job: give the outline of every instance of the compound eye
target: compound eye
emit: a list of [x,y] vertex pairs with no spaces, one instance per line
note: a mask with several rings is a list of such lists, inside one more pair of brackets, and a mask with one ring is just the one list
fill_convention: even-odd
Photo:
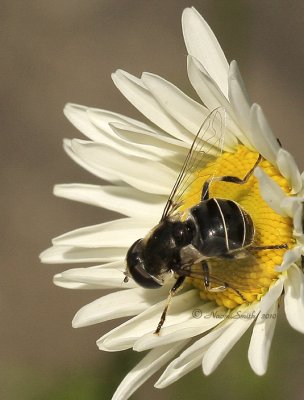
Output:
[[152,288],[158,288],[162,286],[162,284],[161,284],[149,274],[147,272],[140,264],[129,269],[130,274],[136,283],[142,287],[151,289]]
[[133,279],[137,284],[145,288],[158,288],[162,286],[162,284],[158,282],[157,278],[155,278],[147,272],[145,268],[145,264],[143,256],[143,246],[140,238],[131,246],[127,254],[126,260],[127,264],[127,272]]

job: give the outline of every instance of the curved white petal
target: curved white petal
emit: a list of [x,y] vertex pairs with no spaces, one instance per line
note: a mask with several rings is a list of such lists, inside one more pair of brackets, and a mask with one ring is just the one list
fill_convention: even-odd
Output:
[[277,311],[278,306],[276,301],[270,308],[266,314],[260,313],[258,317],[254,326],[249,347],[248,354],[249,362],[252,368],[256,374],[261,375],[265,374],[267,368],[269,353],[273,336],[277,318]]
[[[156,304],[137,316],[109,332],[99,339],[97,342],[99,348],[106,351],[120,351],[132,347],[139,338],[148,333],[153,333],[158,325],[160,318],[166,304],[166,299]],[[169,309],[165,323],[165,327],[176,324],[178,324],[188,317],[188,312],[193,309],[199,306],[201,302],[197,290],[191,290],[189,291],[175,296]],[[167,297],[163,290],[160,294],[163,294],[162,298]]]
[[122,70],[118,70],[112,74],[112,78],[116,86],[127,99],[144,115],[150,120],[166,132],[179,139],[190,143],[192,135],[167,113],[145,86],[141,80]]
[[302,188],[302,181],[301,176],[295,161],[291,154],[285,150],[281,148],[278,152],[276,162],[279,170],[284,177],[290,182],[292,189],[291,193],[294,194],[299,192]]
[[[93,141],[99,142],[103,142],[104,135],[102,133],[98,128],[91,123],[88,117],[87,113],[88,107],[72,103],[68,103],[64,108],[64,113],[67,119],[82,133],[87,137]],[[104,139],[107,140],[107,138]]]
[[71,231],[53,239],[53,244],[63,246],[72,246],[86,248],[115,247],[128,247],[136,240],[145,236],[157,221],[150,218],[122,218],[92,226],[88,226]]
[[211,77],[203,66],[194,56],[188,55],[187,60],[187,68],[189,79],[193,87],[202,101],[207,107],[210,111],[222,105],[227,111],[231,108],[230,104],[228,100],[224,95],[216,83]]
[[[170,83],[156,75],[144,73],[142,79],[151,92],[168,112],[181,124],[189,131],[192,133],[190,140],[193,141],[197,133],[203,128],[208,117],[211,115],[209,110],[191,99]],[[223,133],[218,130],[222,129],[223,121],[218,121],[215,113],[214,115],[212,131],[206,130],[201,140],[208,142],[209,138],[213,138],[215,132],[218,137]],[[237,138],[225,127],[225,134],[224,149],[231,151],[233,151],[237,144]],[[222,145],[219,140],[218,147]]]
[[98,168],[101,164],[103,170],[107,170],[110,174],[115,175],[120,179],[140,190],[155,194],[169,194],[175,181],[178,173],[163,164],[139,157],[125,155],[117,151],[113,148],[96,143],[90,142],[81,142],[78,140],[73,140],[72,145],[74,151],[86,164]]
[[253,144],[258,152],[265,158],[274,165],[276,164],[278,153],[281,148],[269,125],[261,107],[257,104],[253,104],[250,111],[250,126],[251,128],[248,133],[250,133],[250,140]]
[[277,271],[281,272],[286,270],[293,264],[301,259],[301,255],[303,250],[303,247],[301,246],[296,246],[290,250],[286,251],[284,255],[283,260],[281,265],[276,267],[276,271]]
[[59,283],[62,287],[66,282],[69,287],[70,282],[75,282],[93,286],[100,289],[114,289],[112,288],[127,289],[138,287],[131,278],[126,284],[124,281],[124,277],[125,264],[122,260],[120,270],[104,268],[75,268],[65,271],[60,274],[56,275],[56,279],[53,280],[55,284]]
[[277,213],[285,217],[289,215],[282,209],[281,205],[284,200],[286,196],[280,186],[273,180],[259,167],[257,167],[254,172],[255,177],[258,179],[259,183],[260,193],[262,197],[271,208]]
[[155,304],[159,300],[159,295],[158,291],[151,290],[149,291],[137,287],[133,289],[121,290],[104,296],[82,307],[76,314],[72,323],[73,327],[77,328],[91,325],[113,319],[132,316],[139,314]]
[[172,345],[164,346],[151,350],[126,376],[121,383],[114,394],[111,400],[126,400],[147,380],[157,371],[172,358],[186,345],[187,341],[183,341],[178,343],[173,346]]
[[[207,303],[199,307],[194,310],[190,308],[180,316],[180,321],[174,325],[170,325],[166,324],[162,329],[159,336],[152,333],[145,334],[135,342],[133,349],[136,351],[143,351],[151,348],[189,338],[208,331],[221,322],[219,318],[213,314],[227,315],[228,310],[223,307],[215,307],[214,303]],[[199,312],[200,318],[193,318],[193,312]]]
[[228,317],[226,313],[214,313],[210,314],[217,318],[219,324],[207,334],[200,339],[196,341],[183,352],[180,355],[177,359],[170,363],[156,384],[156,386],[162,388],[167,386],[201,364],[203,358],[206,352],[215,340],[219,338],[228,328],[228,327],[234,323],[235,319],[244,308],[245,307],[240,307],[237,311],[230,313]]
[[289,323],[292,327],[302,333],[304,333],[304,276],[302,271],[296,265],[292,265],[287,272],[287,278],[284,283],[285,293],[284,301],[285,309],[286,316]]
[[241,75],[236,61],[235,60],[230,63],[229,69],[229,101],[232,106],[233,112],[236,117],[238,123],[242,129],[242,132],[238,136],[242,143],[248,147],[249,149],[254,150],[253,143],[250,142],[250,138],[246,136],[249,134],[250,126],[250,106],[251,102],[248,95],[246,88]]
[[[189,151],[190,145],[176,139],[167,137],[163,135],[157,135],[146,132],[136,132],[133,128],[133,132],[129,130],[128,126],[115,123],[117,124],[110,124],[114,132],[125,141],[129,141],[132,137],[137,143],[142,142],[136,146],[138,146],[144,149],[143,154],[147,151],[154,156],[154,159],[174,169],[180,170],[181,167]],[[150,144],[153,142],[159,143],[155,146]]]
[[109,262],[124,259],[128,249],[127,247],[119,248],[115,247],[107,248],[83,248],[71,246],[52,246],[40,254],[40,258],[41,262],[48,264],[73,263],[96,262]]
[[240,315],[236,315],[236,319],[234,321],[221,335],[218,339],[216,339],[206,352],[203,359],[202,364],[204,374],[207,375],[211,374],[216,368],[227,354],[249,327],[253,322],[256,316],[257,316],[258,306],[257,304],[253,304],[244,309],[244,310]]
[[298,201],[294,209],[293,215],[294,233],[295,236],[300,237],[303,239],[303,199],[298,199]]
[[142,218],[151,217],[151,220],[157,219],[161,215],[167,200],[166,196],[148,194],[131,187],[125,186],[104,186],[85,184],[60,184],[54,186],[54,194],[57,196],[72,200],[78,201],[110,210],[123,214],[130,217],[137,217]]
[[[160,158],[147,146],[143,146],[133,143],[127,142],[119,137],[111,128],[110,123],[119,121],[120,122],[124,121],[123,117],[118,116],[113,113],[105,112],[102,114],[102,110],[98,110],[97,113],[98,117],[95,117],[96,113],[87,107],[74,104],[67,104],[64,110],[64,112],[68,119],[85,135],[90,138],[93,142],[109,146],[124,154],[137,156],[138,157],[144,157],[151,160],[157,160]],[[134,125],[133,120],[130,119],[130,124]],[[159,153],[161,153],[163,149],[159,149]],[[101,113],[104,118],[100,118]],[[137,127],[141,127],[138,122]],[[142,126],[147,127],[146,125],[142,124]]]
[[194,355],[193,358],[186,363],[180,366],[176,366],[178,358],[174,360],[174,361],[170,363],[170,369],[166,369],[154,386],[159,389],[165,388],[193,370],[201,365],[201,362],[203,354]]
[[222,313],[215,311],[209,315],[209,317],[213,316],[218,319],[218,326],[186,349],[185,351],[181,353],[179,357],[170,363],[155,385],[158,388],[163,388],[169,385],[200,365],[205,353],[212,344],[233,322],[233,312],[227,319],[227,312]]
[[160,77],[154,74],[148,73],[142,73],[142,80],[149,90],[166,111],[188,131],[191,133],[188,140],[193,141],[195,135],[206,118],[209,114],[209,110],[187,96],[179,89],[171,83]]
[[303,206],[303,201],[304,201],[303,197],[299,197],[287,196],[289,197],[285,197],[281,204],[282,209],[284,209],[286,213],[290,218],[294,218],[295,216]]
[[115,122],[110,124],[112,129],[116,132],[116,134],[125,140],[128,141],[146,146],[150,146],[156,149],[168,150],[176,153],[176,156],[180,155],[185,157],[189,150],[190,144],[174,138],[168,135],[162,134],[157,134],[150,131],[152,130],[145,130],[138,128],[131,127],[130,125]]
[[100,289],[100,285],[82,283],[80,282],[68,281],[64,278],[63,278],[61,273],[57,274],[53,277],[53,282],[56,286],[67,289],[78,290],[93,290]]
[[69,139],[64,139],[63,143],[63,147],[65,151],[70,158],[84,169],[86,170],[97,177],[113,183],[118,183],[121,181],[120,180],[116,174],[112,172],[112,173],[101,165],[95,165],[89,164],[81,157],[77,153],[72,146],[73,141]]
[[283,283],[285,279],[285,277],[281,276],[269,290],[262,298],[260,302],[260,313],[262,314],[266,314],[268,313],[270,309],[277,301],[282,294],[283,292]]
[[229,102],[201,64],[193,56],[188,56],[187,62],[188,74],[191,83],[197,93],[209,110],[213,110],[219,107],[224,107],[227,115],[226,120],[225,143],[224,148],[228,151],[234,151],[238,143],[236,137],[243,138],[243,134],[235,121],[235,117],[231,106]]
[[193,8],[186,8],[183,13],[182,18],[182,25],[184,38],[188,53],[198,59],[212,78],[217,84],[225,96],[228,97],[228,62],[214,34],[206,22],[196,10]]
[[111,127],[111,123],[119,123],[128,125],[131,128],[137,130],[149,131],[155,134],[165,134],[162,131],[153,126],[153,127],[140,121],[134,119],[121,114],[116,113],[111,111],[101,109],[91,108],[87,108],[87,113],[91,122],[98,128],[109,133],[109,134],[113,134]]

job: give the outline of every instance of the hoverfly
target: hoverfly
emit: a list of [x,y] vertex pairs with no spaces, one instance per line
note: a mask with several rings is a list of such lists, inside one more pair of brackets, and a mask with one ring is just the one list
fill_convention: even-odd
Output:
[[[130,248],[127,253],[126,260],[125,283],[131,277],[141,286],[145,288],[158,288],[163,285],[168,274],[175,277],[176,281],[169,293],[167,304],[162,314],[158,325],[154,333],[158,335],[165,320],[167,311],[172,297],[182,285],[186,277],[200,277],[203,281],[206,290],[215,291],[224,290],[231,286],[226,282],[221,281],[209,273],[209,262],[215,259],[233,259],[245,257],[248,249],[255,250],[287,248],[287,245],[254,246],[255,227],[251,217],[237,202],[227,199],[210,197],[209,190],[214,181],[220,181],[233,183],[241,185],[246,183],[262,159],[260,154],[252,167],[242,179],[234,176],[216,176],[216,171],[211,175],[207,177],[201,189],[201,201],[188,209],[185,219],[178,210],[182,204],[182,197],[197,177],[195,173],[201,166],[212,163],[222,152],[224,140],[225,116],[225,110],[221,107],[212,111],[201,126],[192,144],[166,204],[160,222],[145,237],[137,240]],[[211,287],[211,281],[219,283],[218,287]],[[238,288],[231,288],[241,295]],[[201,269],[198,273],[198,263]]]

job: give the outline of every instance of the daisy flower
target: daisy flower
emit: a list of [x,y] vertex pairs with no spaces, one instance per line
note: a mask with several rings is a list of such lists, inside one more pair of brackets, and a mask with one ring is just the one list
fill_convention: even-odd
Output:
[[[253,326],[248,353],[249,363],[256,374],[261,375],[265,373],[279,305],[283,297],[286,316],[292,328],[304,333],[304,278],[301,265],[303,249],[303,189],[302,178],[293,158],[280,144],[274,135],[259,105],[251,103],[236,62],[228,62],[215,36],[209,26],[194,8],[186,8],[182,17],[183,34],[188,53],[187,63],[189,80],[202,102],[191,99],[171,83],[154,74],[144,72],[140,79],[119,69],[112,76],[114,83],[122,93],[150,122],[141,122],[113,112],[72,104],[66,106],[65,115],[88,139],[64,140],[64,149],[71,158],[88,171],[110,184],[104,185],[64,184],[55,186],[55,195],[120,212],[125,217],[108,222],[78,229],[55,238],[52,247],[42,253],[41,258],[44,263],[91,263],[98,264],[85,268],[73,268],[54,276],[55,285],[72,289],[117,289],[83,307],[74,317],[73,327],[81,327],[123,317],[131,318],[97,340],[98,348],[107,351],[119,351],[132,348],[136,351],[148,351],[140,362],[124,379],[114,394],[113,399],[126,399],[155,372],[167,366],[155,384],[157,388],[166,387],[195,368],[201,367],[205,375],[211,374],[248,328]],[[243,185],[215,180],[210,187],[210,197],[233,200],[250,215],[255,228],[253,256],[230,260],[217,260],[212,265],[212,274],[221,282],[230,282],[223,290],[206,290],[203,280],[190,276],[182,289],[173,298],[164,324],[158,336],[154,333],[165,305],[172,281],[157,289],[144,289],[131,279],[124,283],[125,259],[127,251],[136,240],[144,237],[158,222],[191,145],[206,118],[218,107],[225,112],[225,140],[221,152],[192,172],[196,177],[183,196],[181,209],[186,210],[199,203],[201,191],[207,176],[211,176],[215,169],[217,176],[231,175],[243,179],[255,164],[258,157],[262,156],[252,175]]]

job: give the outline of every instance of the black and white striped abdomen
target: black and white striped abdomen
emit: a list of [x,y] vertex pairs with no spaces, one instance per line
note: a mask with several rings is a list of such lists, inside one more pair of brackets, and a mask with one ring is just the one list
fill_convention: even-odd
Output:
[[212,198],[203,201],[191,208],[188,219],[194,222],[196,233],[192,243],[202,254],[208,257],[220,256],[236,250],[244,248],[252,243],[254,235],[254,226],[251,217],[236,202],[229,200]]

